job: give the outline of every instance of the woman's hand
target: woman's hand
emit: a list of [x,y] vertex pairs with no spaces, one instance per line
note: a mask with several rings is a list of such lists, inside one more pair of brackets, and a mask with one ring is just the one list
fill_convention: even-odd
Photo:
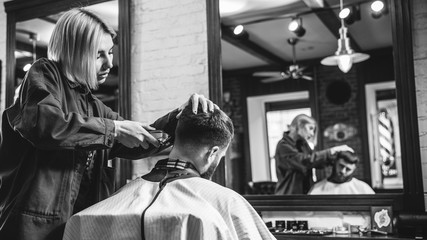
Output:
[[337,146],[330,148],[330,153],[333,155],[337,153],[338,152],[348,151],[349,152],[354,153],[354,150],[350,147],[347,145],[340,145],[338,146]]
[[177,118],[179,118],[181,114],[183,109],[190,104],[192,105],[192,110],[194,114],[197,114],[198,105],[201,104],[204,113],[209,111],[213,113],[214,109],[218,109],[219,107],[211,101],[202,95],[196,94],[198,93],[194,93],[190,96],[189,100],[179,107],[180,112],[179,113],[177,116]]
[[116,139],[125,146],[131,148],[142,146],[146,150],[149,146],[148,142],[157,147],[160,145],[157,139],[151,135],[148,131],[156,129],[154,128],[135,121],[130,121],[126,120],[124,121],[114,121],[115,125],[115,131]]

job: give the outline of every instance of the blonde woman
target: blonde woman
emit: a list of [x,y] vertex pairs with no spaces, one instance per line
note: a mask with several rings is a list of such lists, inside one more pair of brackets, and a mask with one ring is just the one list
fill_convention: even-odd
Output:
[[179,110],[191,103],[195,113],[200,102],[204,111],[213,111],[216,106],[201,95],[193,94],[190,99],[180,107],[148,126],[135,121],[126,121],[105,105],[90,92],[104,83],[112,66],[112,51],[115,32],[96,15],[79,7],[64,13],[56,24],[48,46],[48,59],[44,58],[37,60],[28,72],[22,84],[19,96],[13,105],[3,113],[0,152],[0,239],[62,239],[63,229],[67,220],[72,214],[93,204],[109,196],[114,188],[113,170],[107,166],[107,159],[114,157],[136,159],[146,156],[160,144],[148,131],[160,128],[173,136]]
[[334,156],[337,152],[346,151],[353,152],[353,149],[345,145],[336,146],[325,150],[315,151],[312,148],[309,143],[312,143],[312,147],[316,144],[318,127],[315,119],[304,114],[300,114],[294,118],[289,127],[289,131],[284,133],[282,139],[278,142],[275,155],[276,165],[276,171],[278,179],[275,191],[276,195],[289,194],[306,194],[313,184],[312,173],[311,168],[322,168],[331,164]]

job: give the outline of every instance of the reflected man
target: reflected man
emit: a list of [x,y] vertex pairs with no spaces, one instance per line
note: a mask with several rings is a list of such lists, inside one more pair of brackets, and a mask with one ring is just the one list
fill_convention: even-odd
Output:
[[289,127],[289,131],[285,132],[282,139],[278,142],[275,155],[276,165],[276,171],[278,179],[275,191],[275,195],[290,194],[306,194],[313,184],[312,168],[321,169],[331,164],[336,153],[343,151],[348,151],[353,152],[353,149],[346,145],[341,145],[322,150],[313,150],[309,143],[316,144],[318,127],[315,119],[304,114],[300,114],[293,119]]
[[316,183],[311,189],[308,194],[371,194],[375,194],[372,188],[366,183],[358,179],[353,176],[357,167],[357,163],[359,162],[359,158],[354,154],[350,152],[338,152],[336,158],[333,168],[332,175],[328,178]]

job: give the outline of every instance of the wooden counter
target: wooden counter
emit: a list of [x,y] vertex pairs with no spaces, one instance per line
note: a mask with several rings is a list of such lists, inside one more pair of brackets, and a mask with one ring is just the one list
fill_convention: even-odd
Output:
[[414,237],[403,236],[389,235],[373,235],[369,234],[369,233],[361,236],[358,234],[332,234],[320,236],[310,235],[289,234],[273,233],[273,234],[277,239],[278,240],[294,240],[292,239],[299,240],[305,240],[303,239],[311,240],[316,239],[325,238],[333,240],[359,239],[368,240],[380,240],[384,239],[391,240],[407,240],[414,239]]

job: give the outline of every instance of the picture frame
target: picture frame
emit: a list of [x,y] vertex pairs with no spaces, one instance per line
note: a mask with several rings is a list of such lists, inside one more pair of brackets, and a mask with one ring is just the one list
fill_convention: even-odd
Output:
[[372,206],[371,209],[371,228],[372,232],[377,232],[383,234],[389,234],[393,233],[393,211],[392,206]]

